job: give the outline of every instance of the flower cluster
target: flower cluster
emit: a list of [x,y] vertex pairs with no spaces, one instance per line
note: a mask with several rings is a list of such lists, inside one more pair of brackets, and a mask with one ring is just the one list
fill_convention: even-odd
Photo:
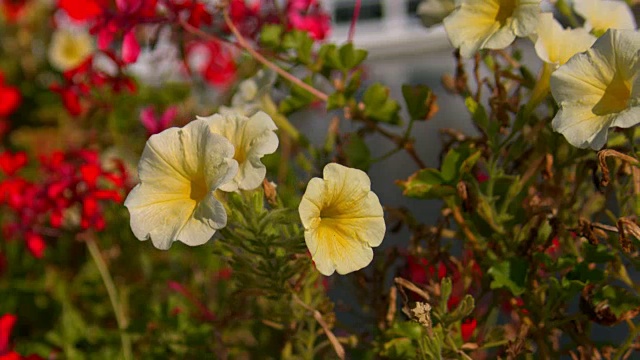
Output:
[[535,43],[536,54],[544,61],[552,65],[554,70],[551,80],[551,91],[560,108],[552,122],[553,129],[563,134],[569,143],[577,147],[599,149],[605,145],[609,127],[629,128],[639,122],[640,91],[639,60],[640,35],[636,30],[636,24],[629,6],[622,1],[604,0],[575,1],[573,5],[575,12],[585,19],[584,28],[564,29],[551,13],[540,14],[540,0],[530,1],[487,1],[461,0],[444,22],[451,43],[459,48],[462,57],[470,57],[480,49],[503,49],[517,37],[530,36]]
[[46,245],[45,238],[59,229],[88,229],[103,230],[106,226],[101,203],[108,202],[122,202],[122,193],[127,187],[127,174],[122,163],[115,160],[110,169],[101,163],[97,152],[90,150],[79,150],[64,152],[55,152],[48,156],[42,156],[38,164],[38,177],[36,181],[30,181],[19,174],[24,167],[28,165],[27,153],[21,152],[13,153],[6,151],[0,154],[0,169],[4,177],[0,183],[0,203],[8,208],[13,215],[10,221],[4,224],[4,235],[9,238],[22,238],[31,254],[38,258],[43,256]]
[[156,248],[169,249],[174,241],[179,241],[192,246],[201,245],[210,240],[216,231],[224,227],[227,221],[226,210],[216,196],[216,190],[229,191],[254,189],[261,184],[266,174],[266,169],[259,159],[276,151],[279,141],[274,131],[276,127],[270,117],[261,111],[249,118],[241,114],[230,113],[198,118],[182,128],[171,128],[150,137],[142,154],[139,165],[140,183],[130,193],[125,202],[131,214],[131,227],[136,237],[141,240],[151,239]]

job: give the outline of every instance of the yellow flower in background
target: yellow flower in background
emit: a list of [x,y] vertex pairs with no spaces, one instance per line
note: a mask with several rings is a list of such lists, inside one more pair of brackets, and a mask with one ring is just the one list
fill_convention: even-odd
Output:
[[585,27],[597,34],[601,34],[610,29],[627,29],[636,30],[636,24],[633,13],[629,7],[624,1],[614,0],[575,0],[573,5],[576,13],[585,19]]
[[299,212],[305,231],[305,242],[319,272],[327,276],[336,271],[340,274],[346,274],[366,267],[373,259],[373,247],[380,245],[385,235],[385,225],[382,207],[377,196],[370,189],[370,179],[363,171],[346,167],[335,163],[330,163],[323,169],[323,179],[317,178],[311,179],[299,206]]
[[231,142],[235,149],[233,157],[240,166],[236,176],[230,181],[221,185],[220,190],[229,192],[239,190],[249,190],[254,189],[261,185],[266,175],[266,168],[260,159],[265,155],[275,153],[280,141],[274,131],[278,129],[270,116],[263,112],[258,112],[249,118],[240,113],[231,111],[223,114],[217,114],[207,117],[196,117],[207,122],[214,133],[222,135]]
[[596,37],[590,34],[588,30],[583,28],[571,29],[564,29],[560,23],[554,18],[552,13],[544,13],[540,15],[540,20],[537,31],[537,38],[535,42],[535,50],[540,59],[556,66],[562,65],[568,61],[573,55],[587,50],[592,46],[596,39]]
[[540,12],[540,0],[460,0],[457,4],[456,8],[443,22],[450,41],[454,47],[459,48],[462,56],[468,58],[472,56],[480,49],[501,49],[507,47],[515,40],[516,36],[523,37],[532,34],[536,29]]
[[587,52],[573,57],[564,65],[558,68],[551,76],[551,91],[560,108],[552,122],[553,129],[563,134],[569,143],[577,147],[599,149],[606,143],[609,126],[627,128],[640,123],[640,63],[639,59],[640,41],[640,33],[632,30],[608,30]]
[[51,42],[49,48],[49,61],[53,67],[61,71],[66,71],[77,67],[91,55],[94,49],[93,40],[89,33],[83,30],[72,30],[60,29],[53,33]]
[[212,132],[206,120],[195,120],[181,128],[171,128],[150,137],[144,149],[138,167],[140,182],[129,194],[124,203],[131,215],[130,224],[134,235],[141,240],[151,240],[156,248],[169,249],[174,241],[180,241],[191,246],[201,245],[211,239],[216,230],[226,226],[227,215],[223,205],[214,196],[215,190],[232,179],[237,174],[238,164],[233,158],[234,147],[226,138]]

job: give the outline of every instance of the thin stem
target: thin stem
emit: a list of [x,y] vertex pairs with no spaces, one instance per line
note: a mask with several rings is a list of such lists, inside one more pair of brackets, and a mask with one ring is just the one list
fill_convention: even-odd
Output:
[[[318,90],[289,73],[267,59],[253,48],[242,35],[233,23],[228,14],[228,8],[223,11],[225,22],[235,37],[239,45],[244,49],[259,62],[273,70],[281,76],[296,85],[302,88],[324,102],[328,101],[328,95]],[[194,33],[201,36],[205,33],[199,31]],[[208,38],[212,36],[207,34]]]
[[349,30],[348,37],[348,42],[352,42],[355,34],[355,30],[357,21],[358,20],[361,6],[361,0],[356,0],[355,3],[353,15]]
[[116,287],[108,269],[107,265],[103,259],[99,248],[95,240],[95,236],[92,232],[83,237],[93,260],[100,274],[108,294],[116,319],[120,334],[124,359],[129,360],[133,359],[132,352],[131,341],[126,331],[128,323],[118,297]]

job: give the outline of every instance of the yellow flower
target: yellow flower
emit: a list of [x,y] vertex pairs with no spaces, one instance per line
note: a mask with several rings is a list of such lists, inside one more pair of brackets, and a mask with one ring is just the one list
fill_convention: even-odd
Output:
[[532,34],[536,29],[540,12],[540,0],[460,0],[457,4],[456,8],[443,22],[450,41],[454,47],[459,48],[462,56],[468,58],[480,49],[501,49],[507,47],[515,40],[516,36],[523,37]]
[[49,50],[49,59],[52,66],[60,71],[64,71],[75,68],[88,58],[92,53],[94,49],[92,38],[88,33],[82,30],[56,30],[53,34]]
[[336,271],[340,274],[345,274],[364,268],[373,260],[373,247],[380,245],[385,235],[385,225],[382,207],[377,196],[371,191],[369,178],[363,171],[346,167],[335,163],[330,163],[324,167],[323,178],[312,178],[308,185],[299,207],[299,212],[305,231],[305,242],[319,272],[327,276]]
[[206,120],[195,120],[181,128],[171,128],[150,137],[145,147],[138,166],[140,182],[130,193],[124,203],[131,215],[130,224],[134,235],[141,240],[151,239],[154,246],[160,249],[169,249],[174,241],[180,241],[191,246],[204,244],[213,236],[216,230],[226,226],[227,216],[224,207],[214,196],[215,190],[235,177],[238,167],[237,162],[233,159],[234,149],[232,144],[223,136],[213,133]]
[[599,149],[606,143],[608,127],[628,128],[640,122],[640,64],[638,51],[640,47],[640,32],[629,30],[608,30],[586,53],[578,54],[573,57],[564,65],[558,68],[551,76],[551,91],[560,108],[552,122],[553,129],[563,134],[569,143],[577,147]]
[[417,9],[417,14],[420,18],[423,24],[428,27],[441,23],[445,17],[449,15],[455,8],[455,0],[423,0],[419,5]]
[[198,117],[198,119],[205,120],[210,125],[212,132],[222,135],[231,142],[235,149],[233,157],[239,164],[239,170],[236,176],[230,181],[220,186],[220,190],[231,192],[239,189],[246,190],[254,189],[261,185],[266,173],[266,168],[260,160],[264,155],[274,153],[278,147],[279,141],[274,131],[278,129],[272,120],[265,112],[257,112],[252,117],[247,117],[240,113],[232,110],[221,114],[217,114],[207,117]]
[[555,20],[552,13],[544,13],[540,15],[540,20],[537,32],[537,39],[535,42],[535,49],[538,56],[544,61],[555,65],[556,67],[565,63],[575,54],[588,50],[597,39],[584,28],[570,29],[564,29],[560,23]]
[[579,15],[585,19],[585,27],[593,31],[597,34],[601,34],[610,29],[636,29],[636,25],[633,13],[627,4],[623,1],[611,0],[574,0],[574,9]]

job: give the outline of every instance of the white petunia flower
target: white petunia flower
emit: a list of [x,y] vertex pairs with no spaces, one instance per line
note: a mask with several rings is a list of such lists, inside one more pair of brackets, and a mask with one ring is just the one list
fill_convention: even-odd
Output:
[[563,134],[569,143],[577,147],[599,149],[606,144],[608,128],[613,127],[629,128],[640,122],[640,63],[639,59],[640,41],[640,32],[629,30],[608,30],[587,52],[573,57],[564,65],[558,68],[551,76],[551,91],[560,108],[552,122],[553,129]]
[[340,274],[346,274],[366,267],[373,259],[373,247],[379,246],[383,240],[386,228],[383,216],[383,210],[378,198],[370,189],[370,179],[363,171],[346,167],[335,163],[330,163],[323,169],[323,179],[315,178],[310,180],[299,206],[299,213],[304,229],[305,242],[319,272],[327,276],[336,271]]
[[593,30],[597,34],[601,34],[610,29],[636,29],[636,23],[633,13],[629,7],[624,1],[612,0],[576,0],[573,5],[576,12],[585,19],[585,25],[589,30]]
[[236,92],[231,100],[231,107],[222,106],[220,109],[220,114],[239,112],[246,116],[251,116],[261,110],[265,110],[265,97],[271,101],[269,96],[277,77],[276,73],[271,70],[260,70],[251,78],[245,80],[240,83]]
[[220,135],[212,132],[208,122],[203,120],[195,120],[181,128],[171,128],[150,137],[145,147],[138,166],[140,182],[128,195],[125,204],[131,215],[130,223],[134,235],[141,240],[151,239],[154,246],[160,249],[169,249],[174,241],[180,241],[191,246],[201,245],[211,239],[216,230],[226,226],[227,216],[224,207],[214,196],[215,190],[234,178],[238,170],[238,163],[233,159],[234,147],[227,139]]
[[540,15],[540,20],[537,32],[537,39],[535,42],[535,50],[540,59],[548,63],[554,64],[556,67],[565,63],[575,54],[585,51],[591,47],[596,39],[589,31],[583,28],[573,29],[564,29],[560,23],[554,18],[552,13],[544,13]]
[[222,135],[232,143],[235,149],[233,157],[239,164],[239,170],[236,176],[230,181],[220,186],[221,190],[229,192],[239,190],[249,190],[257,188],[262,182],[266,174],[266,167],[262,164],[261,159],[264,155],[274,153],[278,147],[279,141],[274,131],[278,129],[272,119],[265,112],[259,112],[250,117],[237,112],[229,112],[222,114],[217,114],[207,117],[197,117],[208,122],[213,132]]
[[461,0],[456,4],[456,8],[443,22],[450,41],[454,47],[459,48],[462,57],[469,58],[480,49],[501,49],[508,46],[518,37],[524,37],[533,33],[537,28],[539,16],[541,12],[540,0]]

